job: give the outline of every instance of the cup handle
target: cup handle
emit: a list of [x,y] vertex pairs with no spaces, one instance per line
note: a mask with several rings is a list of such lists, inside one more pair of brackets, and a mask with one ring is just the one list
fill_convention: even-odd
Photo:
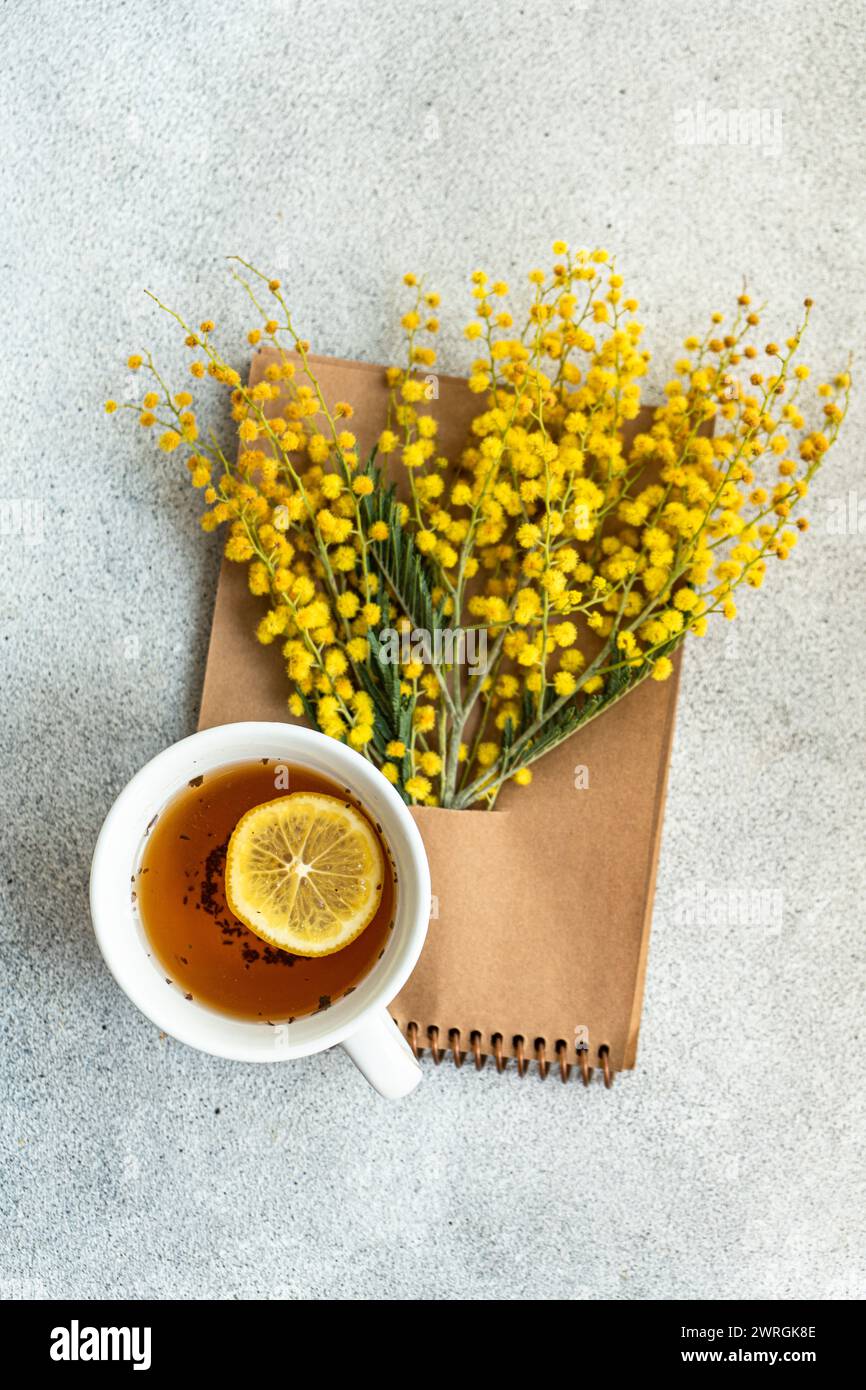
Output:
[[409,1045],[385,1008],[376,1010],[358,1031],[343,1041],[342,1045],[352,1060],[375,1090],[386,1099],[395,1100],[407,1096],[417,1087],[422,1077],[421,1069]]

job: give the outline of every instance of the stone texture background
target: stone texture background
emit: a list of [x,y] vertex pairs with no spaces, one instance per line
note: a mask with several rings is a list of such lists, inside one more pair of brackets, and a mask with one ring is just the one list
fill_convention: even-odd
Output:
[[[271,1070],[219,1063],[158,1036],[107,977],[91,934],[86,898],[90,849],[109,802],[139,764],[194,727],[219,553],[199,537],[185,472],[99,410],[104,396],[125,390],[124,355],[146,342],[172,367],[182,360],[170,330],[140,292],[146,285],[180,308],[240,331],[247,318],[221,258],[238,251],[280,274],[317,350],[384,361],[394,349],[400,274],[424,268],[462,327],[468,274],[479,262],[511,279],[546,256],[553,237],[610,245],[641,302],[661,384],[681,338],[749,281],[782,334],[807,292],[817,300],[810,359],[824,373],[865,345],[863,8],[854,0],[741,3],[549,0],[548,5],[256,0],[244,5],[14,2],[0,13],[3,167],[0,272],[4,413],[0,618],[3,724],[0,908],[4,981],[4,1291],[14,1296],[661,1299],[863,1295],[863,1090],[859,1062],[863,1001],[863,609],[866,533],[833,534],[833,510],[851,493],[863,509],[863,393],[816,496],[809,542],[750,604],[744,624],[688,652],[671,784],[638,1071],[607,1092],[430,1067],[414,1099],[394,1108],[372,1096],[340,1052]],[[769,925],[682,925],[679,906],[695,882],[726,895],[745,887],[781,895],[782,917]],[[679,111],[763,111],[766,139],[759,145],[683,145]],[[458,328],[442,340],[444,368],[461,371],[467,358]],[[41,508],[42,533],[19,526],[22,498]]]

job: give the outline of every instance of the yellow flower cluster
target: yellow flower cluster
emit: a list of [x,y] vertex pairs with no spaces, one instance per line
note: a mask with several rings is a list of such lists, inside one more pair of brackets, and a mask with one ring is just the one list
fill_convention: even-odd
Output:
[[[241,447],[235,462],[214,442],[202,443],[190,390],[170,391],[149,355],[129,357],[129,369],[148,373],[150,388],[133,411],[167,453],[185,445],[192,484],[205,492],[204,530],[226,529],[225,554],[248,567],[250,589],[268,602],[256,632],[261,643],[280,642],[292,688],[289,710],[370,757],[408,801],[451,806],[492,805],[504,782],[529,783],[532,763],[647,677],[662,681],[672,673],[672,654],[688,634],[702,636],[712,615],[735,618],[740,587],[761,587],[771,559],[787,560],[809,522],[798,512],[846,414],[851,381],[847,370],[819,387],[809,423],[804,398],[810,370],[797,359],[811,304],[785,342],[759,342],[760,317],[743,292],[729,321],[715,312],[705,334],[687,338],[660,406],[641,415],[641,384],[649,361],[637,308],[605,250],[577,251],[556,241],[552,271],[530,271],[528,302],[515,318],[508,285],[478,269],[472,276],[473,316],[464,333],[476,352],[467,382],[479,405],[462,455],[450,461],[439,450],[433,409],[439,298],[408,274],[404,365],[388,369],[389,409],[374,457],[363,458],[351,426],[351,402],[326,402],[305,341],[296,333],[280,284],[243,262],[237,275],[260,319],[247,341],[272,348],[262,378],[247,387],[216,348],[212,321],[183,327],[194,382],[208,377],[227,389]],[[481,671],[424,651],[390,667],[382,658],[382,629],[413,632],[431,625],[483,634],[487,653]],[[405,503],[388,490],[381,460],[406,478]]]

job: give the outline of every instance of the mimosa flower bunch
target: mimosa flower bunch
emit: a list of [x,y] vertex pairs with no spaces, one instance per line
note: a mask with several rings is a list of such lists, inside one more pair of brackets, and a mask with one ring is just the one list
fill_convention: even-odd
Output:
[[[227,558],[247,566],[249,587],[264,602],[257,639],[280,644],[290,685],[289,711],[369,757],[409,803],[462,808],[493,805],[504,783],[529,784],[534,762],[643,682],[669,678],[673,654],[689,634],[700,639],[713,619],[735,620],[740,589],[761,587],[772,563],[786,561],[808,526],[803,504],[847,413],[850,372],[812,388],[799,352],[812,301],[789,337],[768,342],[748,293],[740,294],[730,317],[713,312],[706,331],[687,338],[648,429],[636,426],[648,361],[637,307],[605,250],[576,250],[556,241],[551,271],[531,270],[522,305],[513,307],[508,285],[477,270],[472,277],[473,316],[464,333],[476,352],[467,381],[479,404],[460,457],[444,458],[430,385],[441,303],[415,275],[406,275],[405,359],[387,371],[390,406],[376,449],[362,457],[352,426],[352,402],[326,400],[307,343],[296,330],[282,286],[242,261],[235,272],[258,318],[247,342],[272,349],[262,381],[248,387],[218,346],[213,321],[191,327],[172,311],[191,353],[187,389],[168,385],[150,354],[133,354],[127,364],[148,379],[140,403],[124,406],[168,453],[185,449],[192,484],[204,492],[203,530],[224,529]],[[241,450],[202,431],[192,395],[209,380],[228,390]],[[475,638],[476,659],[466,664],[459,645],[439,640],[456,632]]]

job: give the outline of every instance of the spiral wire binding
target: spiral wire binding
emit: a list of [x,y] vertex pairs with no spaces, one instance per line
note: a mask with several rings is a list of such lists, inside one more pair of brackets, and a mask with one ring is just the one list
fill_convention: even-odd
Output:
[[[422,1042],[419,1024],[410,1021],[406,1028],[406,1036],[415,1057],[419,1060],[426,1048],[438,1067],[449,1051],[455,1066],[459,1070],[471,1055],[477,1071],[483,1070],[488,1055],[482,1050],[483,1037],[480,1031],[474,1030],[470,1033],[468,1049],[462,1050],[460,1029],[448,1029],[447,1048],[440,1046],[440,1028],[431,1024],[426,1031],[426,1044]],[[498,1073],[504,1072],[512,1059],[515,1063],[517,1074],[522,1079],[528,1072],[531,1062],[535,1062],[539,1078],[545,1081],[554,1064],[547,1052],[547,1042],[543,1037],[535,1038],[532,1057],[528,1055],[525,1037],[517,1034],[512,1040],[512,1052],[506,1055],[504,1040],[501,1033],[494,1033],[490,1040],[493,1060]],[[569,1062],[568,1045],[564,1039],[559,1039],[553,1048],[561,1082],[568,1083],[572,1070],[577,1070],[585,1087],[590,1085],[595,1071],[589,1060],[589,1053],[586,1048],[576,1050],[576,1063]],[[610,1063],[610,1050],[606,1043],[598,1048],[597,1059],[605,1088],[610,1090],[615,1076]]]

